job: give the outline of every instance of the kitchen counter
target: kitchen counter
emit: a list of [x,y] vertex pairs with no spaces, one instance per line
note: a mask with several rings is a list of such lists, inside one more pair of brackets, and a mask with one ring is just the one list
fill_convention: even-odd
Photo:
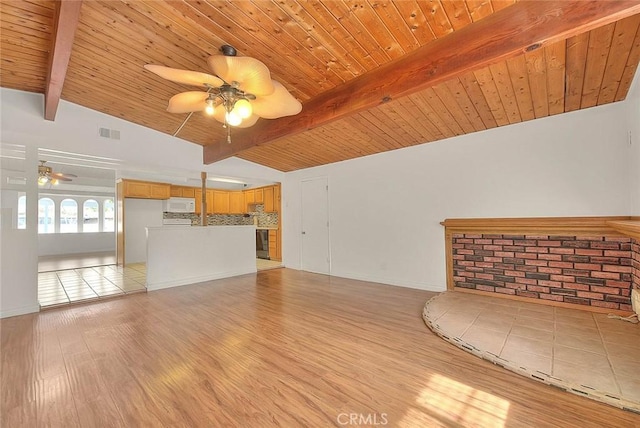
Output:
[[203,227],[189,226],[147,227],[147,287],[149,291],[224,278],[256,272],[255,226],[211,226]]
[[259,230],[278,230],[278,226],[256,226],[256,229]]

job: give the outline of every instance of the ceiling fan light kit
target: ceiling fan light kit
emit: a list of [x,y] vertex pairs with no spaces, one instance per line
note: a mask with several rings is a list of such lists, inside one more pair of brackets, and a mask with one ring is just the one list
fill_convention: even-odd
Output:
[[42,186],[48,183],[54,185],[58,185],[60,181],[72,181],[72,178],[78,177],[74,174],[66,174],[54,172],[52,168],[46,165],[45,166],[46,161],[39,160],[40,164],[38,167],[38,178],[37,180],[38,184]]
[[202,111],[222,123],[227,130],[227,143],[231,142],[230,127],[248,128],[254,125],[260,118],[271,119],[298,114],[302,109],[301,103],[289,93],[283,85],[271,79],[270,71],[265,64],[258,60],[250,57],[236,57],[237,51],[232,46],[223,45],[220,50],[223,55],[214,55],[208,58],[208,64],[214,74],[210,74],[186,70],[175,69],[158,65],[148,64],[143,67],[165,79],[184,84],[204,87],[207,91],[191,91],[179,93],[170,98],[167,110],[172,113],[190,113]]

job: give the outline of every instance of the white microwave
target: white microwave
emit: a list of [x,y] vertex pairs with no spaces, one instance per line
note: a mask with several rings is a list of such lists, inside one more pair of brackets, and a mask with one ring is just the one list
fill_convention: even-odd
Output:
[[172,197],[168,199],[163,201],[163,211],[171,213],[195,213],[195,198],[190,198]]

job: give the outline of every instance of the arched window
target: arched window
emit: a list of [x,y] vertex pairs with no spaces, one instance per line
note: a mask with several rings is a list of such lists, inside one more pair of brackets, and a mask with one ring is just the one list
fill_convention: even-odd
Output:
[[60,204],[60,233],[73,233],[77,232],[78,207],[76,201],[72,199],[64,199]]
[[92,199],[84,201],[83,208],[83,232],[99,232],[99,206],[98,202]]
[[17,214],[17,229],[26,229],[26,194],[18,197]]
[[106,199],[103,204],[103,215],[104,213],[103,222],[103,232],[112,232],[115,230],[114,225],[115,227],[114,220],[114,203],[112,199]]
[[49,198],[41,198],[38,202],[38,233],[55,233],[55,204],[53,200]]

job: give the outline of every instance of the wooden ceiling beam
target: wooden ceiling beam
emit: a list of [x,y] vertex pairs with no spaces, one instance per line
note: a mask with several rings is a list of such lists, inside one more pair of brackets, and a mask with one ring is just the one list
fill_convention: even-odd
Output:
[[76,30],[79,20],[82,0],[57,0],[53,24],[52,44],[49,56],[48,69],[45,91],[45,97],[44,116],[46,120],[54,121],[65,80]]
[[249,148],[314,128],[438,84],[471,71],[591,30],[640,12],[640,1],[622,0],[606,1],[558,0],[554,1],[522,1],[501,10],[487,17],[413,51],[406,55],[321,94],[303,104],[303,111],[298,115],[272,120],[261,120],[252,128],[232,130],[232,144],[221,141],[204,147],[204,163],[209,164],[234,155]]

